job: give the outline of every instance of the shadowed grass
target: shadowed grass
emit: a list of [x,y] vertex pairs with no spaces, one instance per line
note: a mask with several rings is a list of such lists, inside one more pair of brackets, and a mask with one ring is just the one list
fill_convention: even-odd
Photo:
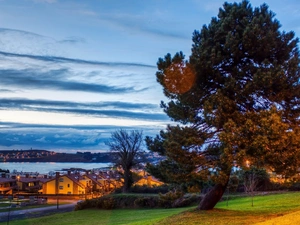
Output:
[[[45,225],[99,225],[136,225],[150,225],[163,219],[174,214],[177,214],[188,209],[189,208],[178,208],[176,209],[148,209],[143,210],[127,209],[107,210],[103,210],[93,209],[76,211],[68,213],[64,213],[38,218],[22,220],[10,221],[9,225],[34,225],[38,224]],[[2,225],[7,224],[6,223],[0,223]]]

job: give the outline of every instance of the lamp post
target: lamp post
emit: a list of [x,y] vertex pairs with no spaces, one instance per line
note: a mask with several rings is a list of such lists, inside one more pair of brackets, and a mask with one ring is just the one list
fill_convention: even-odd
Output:
[[17,190],[18,188],[17,197],[17,205],[19,205],[19,200],[18,202],[19,198],[19,185],[20,179],[20,175],[17,176],[17,182],[18,180],[17,185]]
[[17,179],[18,183],[17,184],[18,188],[18,192],[17,192],[19,196],[19,186],[20,176],[18,174]]

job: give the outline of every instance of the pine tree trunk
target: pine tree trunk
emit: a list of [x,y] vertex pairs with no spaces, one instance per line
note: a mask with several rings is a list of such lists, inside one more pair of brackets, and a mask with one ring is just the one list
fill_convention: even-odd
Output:
[[197,208],[197,209],[202,210],[212,210],[222,197],[226,189],[229,180],[229,176],[228,179],[225,185],[221,184],[216,184],[204,197],[201,201]]

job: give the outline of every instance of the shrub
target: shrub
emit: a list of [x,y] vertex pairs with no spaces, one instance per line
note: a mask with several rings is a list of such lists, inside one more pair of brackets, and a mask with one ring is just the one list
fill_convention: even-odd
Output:
[[183,197],[184,193],[180,191],[174,190],[176,191],[170,191],[165,194],[161,194],[160,192],[159,197],[159,206],[167,208],[171,208],[173,204],[174,201],[182,197]]
[[199,196],[195,195],[192,195],[188,196],[184,196],[180,198],[175,200],[172,205],[172,208],[185,207],[189,206],[193,204],[198,204],[200,202],[201,198]]
[[134,201],[134,205],[137,207],[142,208],[151,208],[158,207],[159,203],[158,205],[158,197],[141,197],[143,198],[138,198]]
[[125,195],[124,194],[116,195],[112,195],[102,196],[101,198],[85,200],[85,201],[78,202],[76,206],[75,205],[75,210],[81,210],[89,208],[109,209],[122,208],[149,208],[162,207],[166,208],[179,207],[184,207],[198,202],[200,197],[193,195],[183,196],[183,192],[174,191],[176,192],[170,192],[166,194],[155,195],[151,196],[145,196],[129,194]]
[[98,204],[98,208],[103,209],[105,209],[110,210],[115,208],[116,207],[115,200],[112,198],[106,198],[108,199],[103,199],[103,201],[99,201]]
[[292,183],[290,187],[287,188],[291,191],[300,191],[300,183],[296,182],[298,183]]
[[91,208],[108,209],[112,209],[116,207],[116,204],[113,198],[109,197],[102,197],[100,198],[94,199],[90,199],[83,201],[78,202],[76,206],[75,207],[75,211],[77,210],[81,210]]

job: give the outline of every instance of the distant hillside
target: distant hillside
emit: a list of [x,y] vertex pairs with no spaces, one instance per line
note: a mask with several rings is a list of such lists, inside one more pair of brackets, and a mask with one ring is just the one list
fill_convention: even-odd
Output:
[[0,160],[7,162],[98,162],[105,163],[112,162],[113,157],[113,153],[99,153],[83,152],[85,153],[77,152],[76,154],[66,153],[60,153],[51,151],[43,150],[0,150]]
[[[28,150],[0,150],[0,161],[5,162],[85,162],[89,163],[93,162],[102,163],[108,163],[113,162],[114,154],[116,153],[106,152],[97,153],[89,152],[77,152],[76,154],[72,153],[61,153],[52,151],[44,150],[35,150],[32,149]],[[159,160],[159,157],[154,157],[152,153],[146,153],[145,162],[153,162]]]

